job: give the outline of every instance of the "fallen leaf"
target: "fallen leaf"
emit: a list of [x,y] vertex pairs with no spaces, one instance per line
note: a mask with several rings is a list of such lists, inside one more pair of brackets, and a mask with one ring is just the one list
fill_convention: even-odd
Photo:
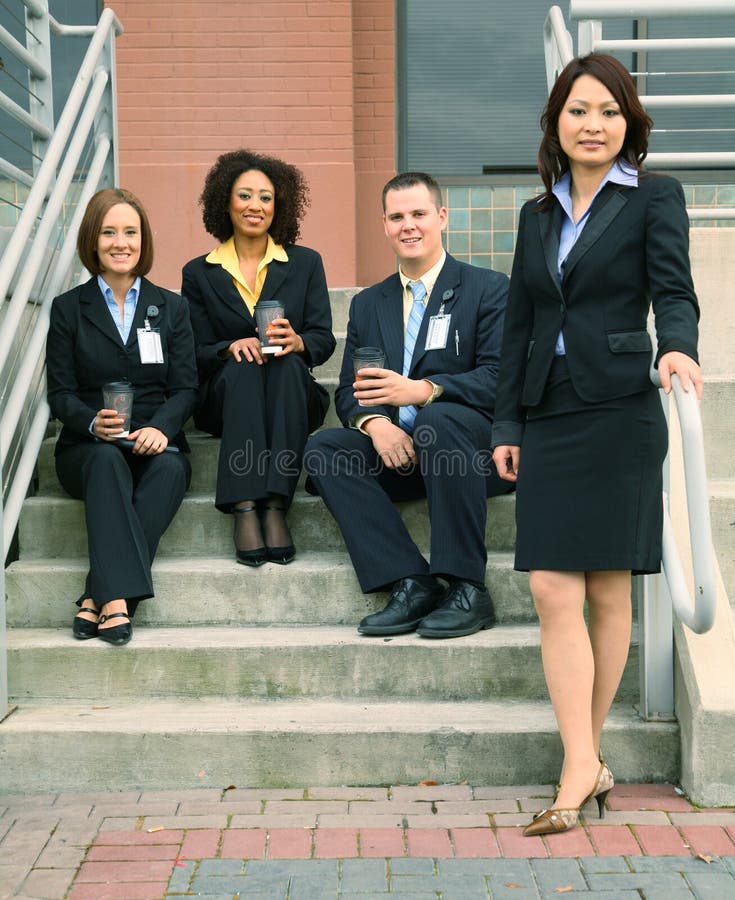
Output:
[[426,779],[419,782],[417,786],[436,786],[437,784],[438,783],[434,780]]
[[183,861],[187,859],[186,858],[185,856],[177,856],[174,861],[174,866],[179,867],[186,867],[186,863]]
[[93,710],[103,710],[111,708],[108,706],[97,705],[94,705],[90,708]]
[[711,864],[712,860],[712,856],[710,855],[702,854],[698,854],[697,853],[696,858],[701,860],[708,864]]
[[563,893],[570,892],[574,889],[572,885],[567,885],[563,887],[559,887],[555,889],[555,893]]
[[197,777],[205,777],[207,773],[203,770],[202,770],[197,773]]
[[232,790],[237,789],[237,786],[233,784],[231,784],[224,788],[224,792],[226,792]]
[[148,833],[152,833],[159,832],[165,830],[165,826],[157,826],[146,829]]
[[527,886],[509,882],[504,884],[506,885],[505,886],[509,888],[518,889],[523,889]]

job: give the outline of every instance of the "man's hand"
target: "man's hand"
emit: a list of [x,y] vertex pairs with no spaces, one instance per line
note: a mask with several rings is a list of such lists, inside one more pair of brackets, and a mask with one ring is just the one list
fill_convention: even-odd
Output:
[[416,461],[412,437],[400,428],[382,416],[377,416],[366,421],[362,427],[369,436],[377,453],[388,468],[398,468],[412,464]]
[[432,393],[432,386],[428,381],[411,379],[388,369],[367,367],[360,370],[359,375],[353,385],[355,389],[354,396],[362,406],[388,405],[397,406],[421,405],[429,399]]

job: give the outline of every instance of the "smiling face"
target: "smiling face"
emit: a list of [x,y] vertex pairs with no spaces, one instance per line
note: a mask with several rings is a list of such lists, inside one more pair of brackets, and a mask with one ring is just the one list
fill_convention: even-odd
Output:
[[140,260],[141,250],[141,220],[136,210],[126,202],[111,206],[103,219],[97,243],[97,256],[103,277],[112,275],[130,276]]
[[384,231],[393,249],[399,258],[404,275],[414,278],[420,277],[438,261],[443,249],[441,236],[447,225],[447,209],[442,206],[437,208],[435,200],[427,186],[422,183],[407,188],[390,190],[385,194]]
[[266,175],[258,170],[248,170],[240,175],[233,184],[228,209],[235,236],[254,238],[262,237],[266,235],[273,221],[275,210],[275,198],[274,185]]
[[620,155],[625,139],[627,124],[619,105],[605,85],[594,77],[585,74],[575,79],[558,119],[558,135],[560,144],[569,161],[569,166],[574,179],[575,170],[599,170],[602,176]]

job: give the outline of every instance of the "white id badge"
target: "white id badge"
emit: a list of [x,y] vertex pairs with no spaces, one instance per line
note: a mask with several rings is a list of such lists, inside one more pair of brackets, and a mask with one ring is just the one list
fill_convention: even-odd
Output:
[[442,349],[446,349],[451,316],[450,314],[438,314],[430,317],[425,346],[425,350]]
[[140,328],[137,331],[140,356],[140,360],[142,364],[160,364],[164,362],[161,341],[159,331]]

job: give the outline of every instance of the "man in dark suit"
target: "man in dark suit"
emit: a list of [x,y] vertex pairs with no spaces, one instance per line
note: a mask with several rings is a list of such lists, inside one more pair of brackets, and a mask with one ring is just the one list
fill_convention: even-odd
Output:
[[[497,371],[508,282],[506,275],[461,263],[444,252],[441,239],[448,217],[437,181],[423,173],[404,173],[390,180],[383,190],[384,231],[400,262],[400,271],[354,297],[350,310],[345,351],[335,401],[344,429],[328,429],[310,437],[304,463],[312,483],[338,522],[364,593],[389,590],[387,607],[363,619],[357,630],[366,635],[389,635],[415,631],[425,637],[454,637],[492,627],[495,621],[494,607],[485,585],[486,549],[485,545],[486,497],[508,492],[495,470],[489,453]],[[430,563],[425,559],[410,536],[392,501],[427,496],[431,529]],[[386,367],[364,369],[358,386],[353,373],[353,351],[367,345],[383,349]]]

